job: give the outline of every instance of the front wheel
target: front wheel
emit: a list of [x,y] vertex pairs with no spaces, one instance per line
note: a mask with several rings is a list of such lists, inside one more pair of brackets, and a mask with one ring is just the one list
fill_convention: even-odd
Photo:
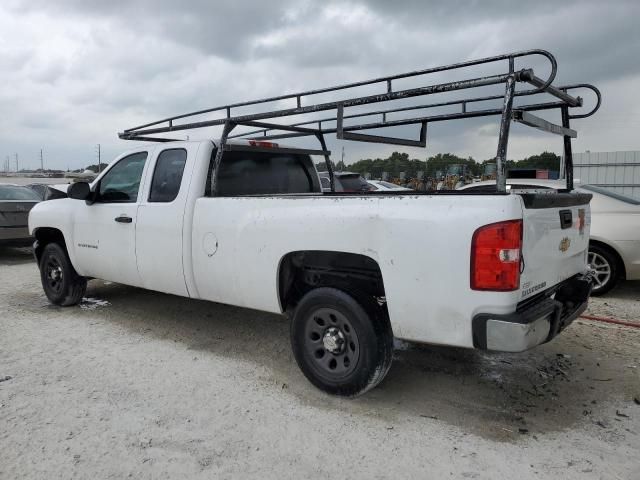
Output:
[[327,393],[344,396],[356,396],[364,393],[381,382],[391,365],[393,350],[393,337],[386,312],[372,300],[368,305],[365,299],[360,302],[345,292],[334,288],[322,287],[308,292],[297,305],[291,324],[291,339],[294,356],[301,370],[310,382]]
[[598,296],[603,295],[612,289],[617,283],[619,275],[618,262],[615,256],[607,249],[595,245],[589,246],[588,257],[588,267],[591,273],[593,280],[592,296]]
[[42,285],[46,296],[52,303],[62,306],[67,306],[74,305],[80,302],[86,290],[87,282],[85,278],[78,275],[72,265],[64,248],[56,243],[51,243],[46,245],[41,256],[40,263],[40,272]]

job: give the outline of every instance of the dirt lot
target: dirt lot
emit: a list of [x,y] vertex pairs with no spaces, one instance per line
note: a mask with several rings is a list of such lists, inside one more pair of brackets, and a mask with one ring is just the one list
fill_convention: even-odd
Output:
[[[286,319],[250,310],[190,300],[99,281],[90,282],[86,303],[64,309],[49,305],[39,285],[37,269],[26,249],[0,249],[0,388],[0,478],[310,478],[575,478],[640,479],[640,407],[634,400],[640,401],[640,330],[579,320],[553,342],[525,354],[510,355],[421,346],[401,346],[386,381],[366,396],[353,400],[334,399],[314,389],[300,374],[290,352]],[[640,321],[640,284],[627,283],[606,299],[594,301],[591,313]]]

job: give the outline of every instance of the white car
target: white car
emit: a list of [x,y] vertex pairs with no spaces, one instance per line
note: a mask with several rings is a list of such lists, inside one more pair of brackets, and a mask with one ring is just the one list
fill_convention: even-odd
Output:
[[375,191],[387,192],[392,191],[411,191],[412,189],[400,186],[387,181],[379,180],[366,180],[370,185],[374,187]]
[[[623,195],[592,185],[582,185],[576,180],[576,190],[592,194],[591,208],[592,226],[591,224],[588,262],[594,281],[593,295],[602,295],[612,289],[620,279],[633,280],[640,280],[640,200]],[[508,187],[512,189],[565,189],[565,182],[560,180],[524,179],[507,179]],[[485,181],[463,186],[459,190],[488,190],[495,187],[495,181]]]

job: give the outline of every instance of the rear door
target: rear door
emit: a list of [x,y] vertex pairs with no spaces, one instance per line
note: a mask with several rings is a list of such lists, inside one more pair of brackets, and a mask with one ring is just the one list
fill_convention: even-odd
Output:
[[189,296],[185,281],[183,259],[184,237],[190,240],[190,232],[184,232],[185,206],[188,198],[190,182],[199,144],[186,143],[178,148],[157,149],[157,154],[151,163],[152,172],[149,176],[150,181],[145,189],[138,211],[136,230],[136,258],[143,288],[184,296]]
[[521,272],[521,299],[527,298],[555,285],[570,277],[586,271],[586,257],[589,240],[589,230],[591,222],[589,203],[592,195],[580,193],[552,193],[521,194],[523,206],[523,239]]

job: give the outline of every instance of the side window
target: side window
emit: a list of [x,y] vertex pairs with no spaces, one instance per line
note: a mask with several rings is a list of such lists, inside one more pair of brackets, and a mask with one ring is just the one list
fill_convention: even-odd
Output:
[[182,149],[170,149],[162,151],[158,157],[153,175],[149,197],[149,202],[172,202],[177,196],[179,192],[187,156],[186,150]]
[[113,167],[108,171],[100,181],[97,202],[104,203],[132,203],[136,202],[144,165],[147,157],[147,152],[140,152],[128,156],[122,159]]
[[228,151],[223,155],[217,178],[217,196],[268,195],[320,192],[320,185],[310,157],[306,155],[298,155],[275,152],[271,153],[264,152]]

